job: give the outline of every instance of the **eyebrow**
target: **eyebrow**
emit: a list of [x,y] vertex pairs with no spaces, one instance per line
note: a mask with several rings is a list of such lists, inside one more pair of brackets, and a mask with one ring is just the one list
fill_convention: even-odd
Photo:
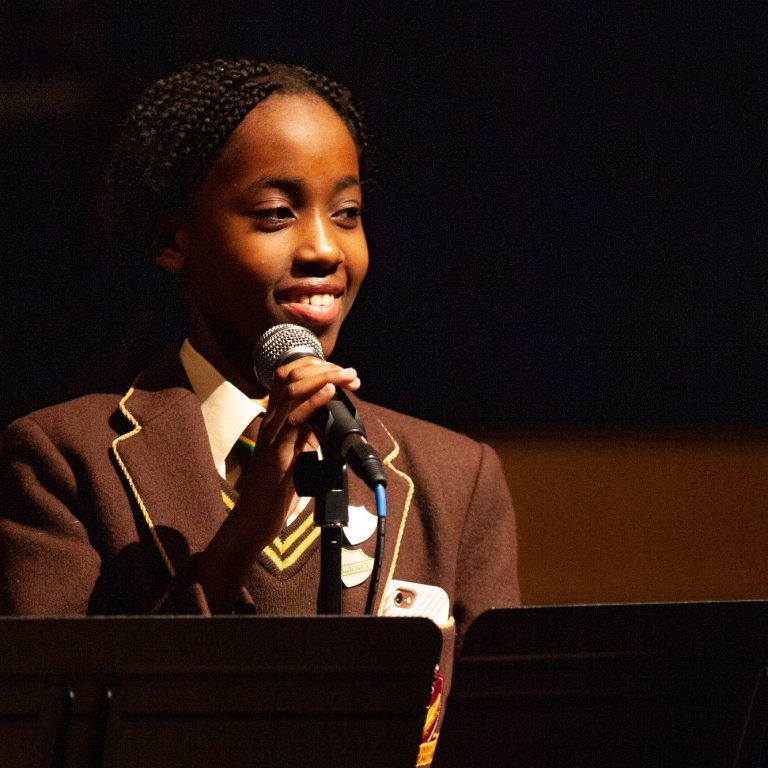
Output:
[[[301,190],[302,184],[302,177],[263,177],[249,184],[245,189],[246,192],[257,191],[267,189],[278,189],[287,193],[295,195]],[[340,178],[336,183],[334,187],[334,192],[337,193],[354,186],[359,187],[361,186],[359,179],[353,175],[347,175]]]
[[339,192],[344,190],[350,187],[355,186],[360,187],[360,180],[356,176],[348,175],[343,177],[339,180],[335,186],[334,191]]

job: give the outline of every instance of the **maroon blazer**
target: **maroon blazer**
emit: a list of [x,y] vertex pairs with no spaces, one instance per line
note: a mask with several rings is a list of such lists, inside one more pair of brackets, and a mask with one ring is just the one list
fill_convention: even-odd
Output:
[[[205,548],[227,513],[220,478],[215,468],[198,400],[174,351],[141,374],[127,393],[91,395],[32,413],[10,424],[0,442],[0,613],[19,615],[209,613],[205,596],[195,577],[195,555]],[[514,512],[497,456],[489,447],[440,427],[357,400],[370,441],[383,458],[387,474],[388,524],[380,590],[390,578],[441,586],[450,596],[452,617],[444,629],[443,669],[450,674],[455,631],[460,639],[472,620],[487,608],[519,604]],[[320,542],[312,522],[303,517],[260,557],[233,611],[306,615],[316,614]],[[343,591],[343,613],[362,615],[368,590],[368,581]],[[361,481],[350,475],[350,503],[374,510],[373,495]],[[375,536],[360,546],[372,557]]]

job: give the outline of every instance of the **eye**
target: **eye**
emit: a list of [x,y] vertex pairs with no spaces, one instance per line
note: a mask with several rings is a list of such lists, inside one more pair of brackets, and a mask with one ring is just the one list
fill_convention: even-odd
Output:
[[356,227],[359,223],[361,219],[362,211],[360,206],[350,205],[342,208],[333,214],[332,218],[340,226],[351,229]]
[[275,231],[280,229],[287,225],[294,217],[293,211],[288,206],[281,206],[269,208],[254,210],[251,215],[258,222],[259,228],[265,231]]

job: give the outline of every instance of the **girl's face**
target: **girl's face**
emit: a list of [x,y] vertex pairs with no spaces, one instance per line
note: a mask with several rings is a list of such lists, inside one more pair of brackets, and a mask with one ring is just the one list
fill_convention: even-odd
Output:
[[333,349],[341,324],[353,303],[368,266],[368,251],[360,216],[361,200],[357,151],[351,135],[333,108],[316,95],[275,93],[251,111],[233,133],[200,189],[191,211],[176,232],[174,244],[158,256],[160,266],[181,276],[190,306],[190,337],[193,343],[226,377],[234,372],[252,381],[251,358],[254,342],[272,325],[289,322],[303,325],[319,336],[326,358]]

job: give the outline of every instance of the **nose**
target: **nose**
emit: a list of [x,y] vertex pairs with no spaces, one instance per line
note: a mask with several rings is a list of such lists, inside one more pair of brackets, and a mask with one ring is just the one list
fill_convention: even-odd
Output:
[[334,271],[343,260],[343,254],[336,236],[333,225],[326,215],[318,211],[305,218],[302,224],[299,228],[300,236],[294,255],[294,261],[301,266],[303,270],[309,273],[326,273]]

